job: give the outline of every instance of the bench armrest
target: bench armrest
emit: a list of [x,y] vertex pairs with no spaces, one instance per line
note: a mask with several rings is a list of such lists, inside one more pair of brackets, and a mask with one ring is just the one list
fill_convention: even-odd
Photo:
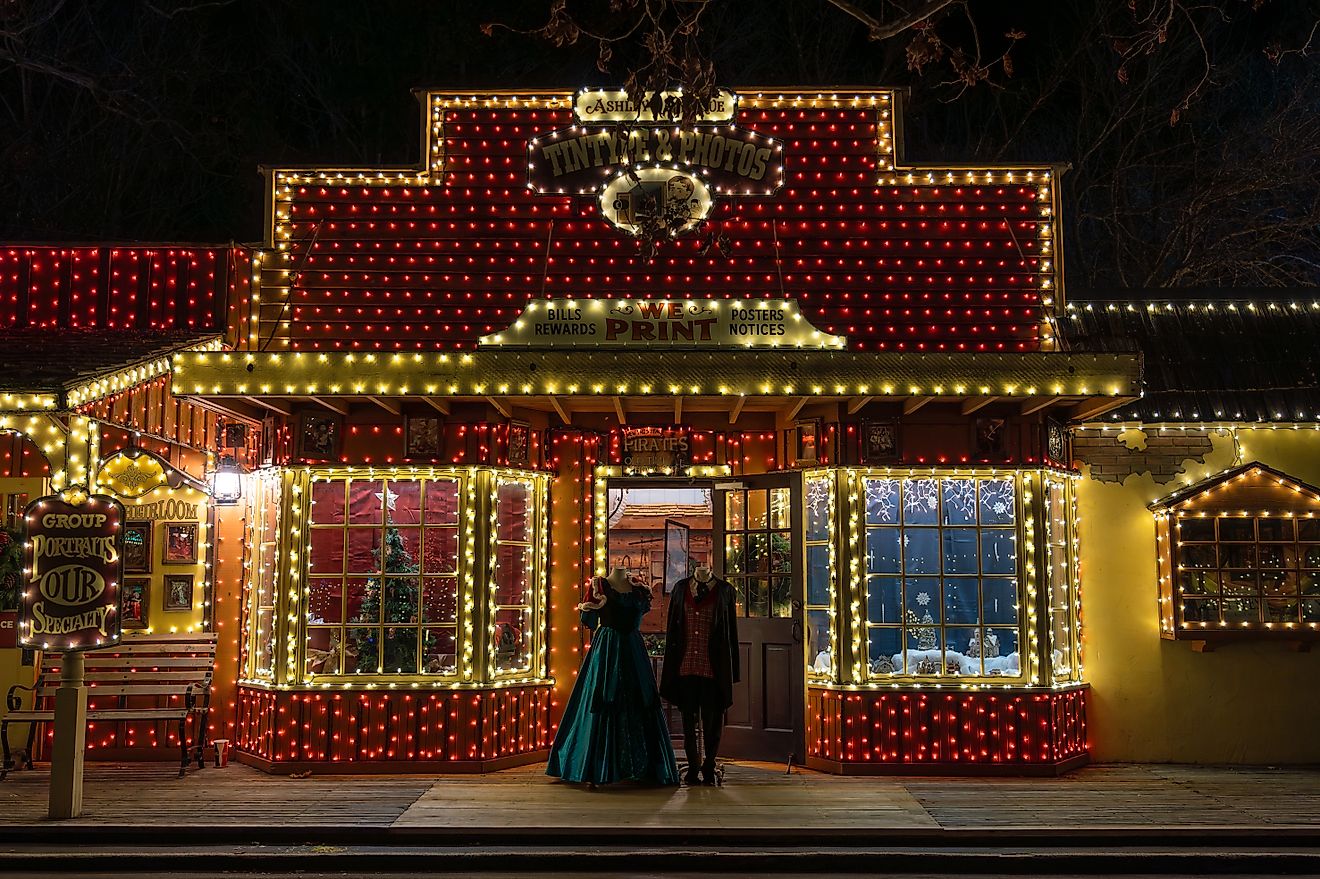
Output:
[[[209,682],[207,683],[193,683],[188,686],[185,696],[185,705],[189,710],[196,709],[208,710],[211,692],[211,686]],[[198,698],[200,696],[200,705]]]
[[6,706],[8,711],[16,711],[21,709],[21,699],[15,692],[19,690],[24,690],[30,692],[35,692],[36,688],[36,684],[30,686],[19,684],[14,684],[9,689],[6,696]]

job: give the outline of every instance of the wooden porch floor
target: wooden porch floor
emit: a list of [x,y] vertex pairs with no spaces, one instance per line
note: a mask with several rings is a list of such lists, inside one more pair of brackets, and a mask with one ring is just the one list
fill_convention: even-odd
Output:
[[[1235,832],[1320,827],[1320,771],[1216,768],[1162,765],[1090,766],[1062,778],[864,778],[835,776],[765,764],[732,763],[723,788],[661,789],[621,786],[592,791],[546,778],[540,765],[478,776],[272,776],[242,765],[191,771],[183,780],[166,764],[92,764],[86,771],[83,824],[138,827],[199,825],[273,827],[336,826],[498,830],[609,827],[730,830],[857,831],[1026,829],[1076,831],[1112,829],[1221,828]],[[13,773],[0,787],[0,826],[46,824],[47,771]]]

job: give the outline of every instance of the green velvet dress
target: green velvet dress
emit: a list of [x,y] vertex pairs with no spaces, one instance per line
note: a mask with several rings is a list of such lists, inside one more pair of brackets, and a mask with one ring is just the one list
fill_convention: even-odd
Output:
[[620,594],[603,583],[606,602],[599,610],[584,610],[582,616],[583,624],[593,631],[593,638],[554,741],[546,773],[570,782],[603,784],[630,780],[659,785],[679,785],[678,767],[651,668],[639,630],[641,620],[650,607],[650,594],[644,590]]

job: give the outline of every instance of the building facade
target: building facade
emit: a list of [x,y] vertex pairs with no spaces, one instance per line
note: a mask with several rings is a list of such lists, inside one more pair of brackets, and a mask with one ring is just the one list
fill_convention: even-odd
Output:
[[[159,371],[51,400],[100,438],[92,478],[132,493],[142,455],[114,436],[126,405],[139,420],[173,405],[211,418],[196,459],[161,454],[180,490],[203,492],[220,460],[242,465],[242,499],[233,506],[200,503],[197,525],[215,538],[201,625],[221,634],[211,735],[231,739],[241,760],[275,771],[479,771],[543,759],[587,644],[574,609],[590,579],[619,566],[652,589],[656,607],[642,628],[653,653],[662,651],[667,591],[696,564],[711,565],[737,588],[743,673],[728,720],[727,756],[795,762],[831,772],[1060,772],[1096,756],[1106,759],[1304,760],[1314,752],[1269,733],[1235,754],[1232,738],[1183,750],[1168,741],[1172,726],[1203,718],[1218,651],[1194,653],[1179,625],[1211,619],[1273,638],[1275,618],[1242,627],[1243,604],[1195,599],[1198,617],[1171,616],[1184,561],[1167,549],[1183,496],[1153,489],[1191,471],[1152,469],[1150,492],[1118,478],[1111,439],[1129,450],[1144,393],[1141,347],[1114,342],[1064,298],[1056,167],[923,166],[902,156],[900,95],[890,90],[738,90],[684,123],[662,99],[638,110],[612,92],[421,93],[422,161],[410,168],[268,168],[267,238],[213,289],[211,339],[175,340]],[[1143,665],[1154,656],[1170,671],[1162,684],[1183,713],[1156,723]],[[1301,525],[1291,532],[1296,633],[1309,631]],[[1203,454],[1181,435],[1169,454],[1220,462],[1217,433]],[[1292,653],[1281,683],[1304,677],[1310,657]],[[154,380],[162,383],[154,403],[122,404]],[[57,489],[58,460],[30,477]],[[1261,593],[1256,611],[1284,610]]]

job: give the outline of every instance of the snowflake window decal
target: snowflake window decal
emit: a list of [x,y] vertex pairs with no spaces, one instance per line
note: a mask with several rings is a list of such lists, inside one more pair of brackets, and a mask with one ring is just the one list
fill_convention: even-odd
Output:
[[828,480],[824,479],[808,480],[807,487],[807,502],[810,515],[813,521],[828,522],[830,496]]
[[982,522],[990,522],[1008,524],[1014,522],[1015,510],[1015,494],[1012,480],[1002,479],[990,479],[981,481],[980,494],[981,516]]
[[909,479],[904,481],[903,491],[905,516],[911,516],[936,510],[938,506],[938,480],[932,479]]

